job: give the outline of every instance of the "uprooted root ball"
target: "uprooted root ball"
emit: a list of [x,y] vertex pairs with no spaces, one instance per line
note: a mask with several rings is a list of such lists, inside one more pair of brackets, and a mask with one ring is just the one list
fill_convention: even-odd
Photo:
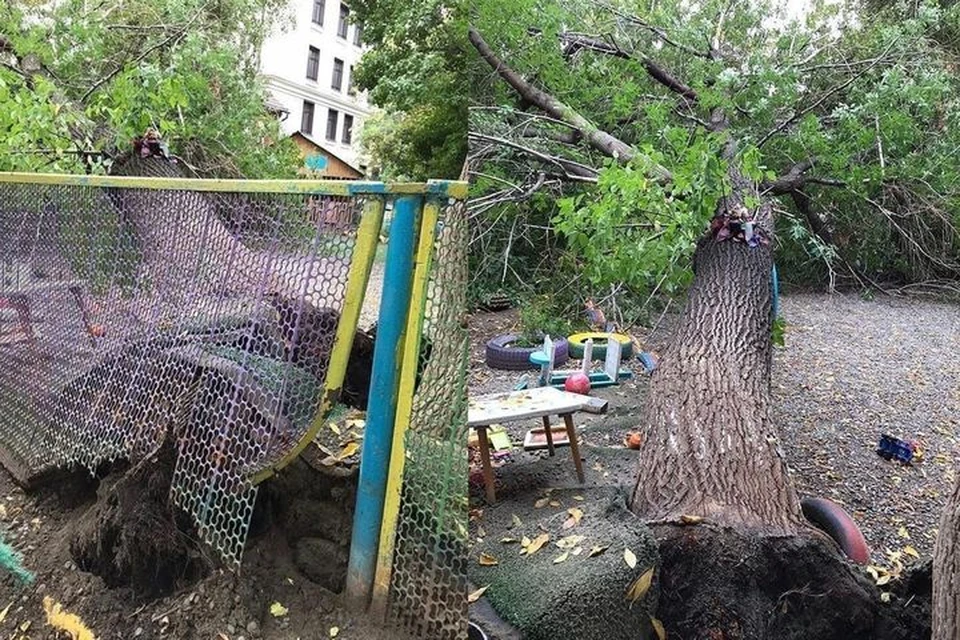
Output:
[[167,440],[155,454],[143,460],[118,477],[105,479],[101,485],[96,504],[86,512],[78,523],[70,545],[71,556],[80,568],[100,576],[109,587],[129,587],[140,597],[159,597],[201,577],[210,569],[210,563],[203,555],[195,536],[191,536],[188,519],[168,499],[175,459],[174,446]]

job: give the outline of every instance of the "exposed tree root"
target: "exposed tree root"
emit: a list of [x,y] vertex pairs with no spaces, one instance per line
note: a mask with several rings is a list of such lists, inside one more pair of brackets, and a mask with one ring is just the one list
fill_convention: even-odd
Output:
[[747,533],[701,525],[684,527],[660,526],[655,531],[660,544],[661,566],[661,591],[658,615],[673,638],[716,640],[912,640],[929,637],[929,580],[903,580],[885,604],[880,591],[863,571],[848,562],[832,544],[813,533],[782,537],[755,536]]
[[97,503],[85,513],[78,523],[70,544],[70,552],[80,569],[99,575],[109,587],[128,587],[140,596],[155,597],[169,593],[185,582],[195,580],[209,570],[211,564],[203,555],[197,541],[191,536],[188,521],[168,499],[175,458],[175,448],[167,439],[154,454],[145,458],[114,481],[105,480],[99,492]]

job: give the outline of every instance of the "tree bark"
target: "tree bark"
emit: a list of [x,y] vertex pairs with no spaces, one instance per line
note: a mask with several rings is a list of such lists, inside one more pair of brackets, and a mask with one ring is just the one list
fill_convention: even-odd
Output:
[[957,547],[960,542],[958,535],[960,528],[960,480],[958,480],[941,516],[933,562],[933,600],[932,604],[933,624],[932,640],[955,640],[960,637],[960,555],[957,551]]
[[[716,241],[710,232],[699,241],[694,258],[694,278],[679,328],[653,376],[645,420],[645,434],[631,510],[652,522],[682,522],[682,516],[698,516],[714,522],[773,535],[791,535],[805,528],[798,497],[787,474],[776,431],[770,420],[771,316],[771,294],[772,242],[755,247],[732,240]],[[743,209],[743,196],[750,187],[736,175],[734,193],[722,201],[717,214]],[[762,206],[756,220],[772,239],[769,205]]]

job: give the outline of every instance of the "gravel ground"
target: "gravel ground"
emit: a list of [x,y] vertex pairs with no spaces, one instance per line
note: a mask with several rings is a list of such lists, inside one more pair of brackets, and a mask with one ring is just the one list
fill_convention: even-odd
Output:
[[[882,561],[885,549],[893,551],[912,545],[922,556],[932,554],[939,518],[954,477],[955,460],[960,452],[960,307],[920,300],[881,298],[867,302],[854,295],[793,295],[783,299],[783,314],[787,322],[786,348],[777,350],[773,374],[774,416],[780,426],[787,456],[800,492],[841,501],[858,522],[873,551],[874,562]],[[881,433],[919,442],[923,450],[923,461],[909,465],[885,461],[875,453]]]
[[[886,553],[912,546],[921,558],[932,554],[939,517],[954,476],[954,461],[960,454],[960,307],[925,300],[881,297],[868,302],[855,295],[798,294],[782,297],[782,313],[787,323],[785,347],[776,349],[773,373],[773,412],[783,438],[786,456],[801,494],[829,498],[842,503],[858,522],[872,550],[874,563],[890,566]],[[596,393],[610,401],[610,416],[577,416],[587,444],[617,447],[641,413],[647,385],[639,367],[634,365],[635,381]],[[484,366],[484,343],[491,336],[513,330],[517,323],[516,311],[478,314],[472,318],[471,395],[508,390],[521,374],[491,370]],[[885,461],[874,453],[881,433],[921,442],[924,460],[908,465]],[[676,317],[669,313],[653,334],[636,333],[646,349],[660,350]],[[515,452],[507,458],[505,465],[544,464],[543,455]],[[506,427],[515,443],[535,424],[514,423]],[[596,480],[612,483],[625,480],[612,469]],[[479,486],[474,486],[474,498],[479,498]],[[504,477],[515,475],[512,468]]]

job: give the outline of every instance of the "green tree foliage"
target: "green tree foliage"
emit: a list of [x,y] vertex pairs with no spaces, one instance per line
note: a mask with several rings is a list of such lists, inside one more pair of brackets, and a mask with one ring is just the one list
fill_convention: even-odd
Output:
[[[477,0],[471,21],[495,55],[527,83],[565,105],[557,116],[511,87],[488,66],[474,81],[480,106],[471,112],[471,168],[479,173],[475,211],[486,244],[474,259],[481,265],[501,260],[509,235],[512,253],[555,251],[544,272],[515,273],[487,270],[507,283],[568,288],[569,277],[557,273],[558,264],[588,292],[604,292],[617,285],[636,296],[677,290],[690,278],[690,257],[720,198],[731,189],[721,150],[736,144],[731,160],[757,187],[758,198],[774,198],[782,279],[807,284],[842,275],[865,286],[873,279],[918,281],[953,278],[960,274],[960,186],[953,158],[960,139],[957,104],[960,88],[954,51],[943,44],[944,35],[960,27],[960,9],[931,2],[895,3],[867,13],[861,3],[815,2],[803,19],[788,19],[777,2],[652,2],[648,0]],[[541,216],[542,202],[526,205],[533,193],[546,194],[556,203],[548,225],[555,242],[525,242],[531,210]],[[591,126],[628,145],[633,159],[626,163],[588,141]],[[570,112],[588,119],[590,127],[571,125]],[[723,127],[711,120],[723,114]],[[754,195],[746,206],[760,204]]]
[[360,141],[387,178],[394,179],[458,178],[466,152],[465,138],[469,89],[465,68],[469,46],[465,41],[465,1],[449,3],[438,0],[360,0],[351,3],[351,11],[364,26],[364,41],[372,48],[364,55],[356,71],[357,86],[368,91],[371,101],[386,112],[364,127]]
[[0,169],[78,172],[103,170],[103,161],[129,148],[129,141],[152,127],[160,132],[173,152],[200,174],[212,176],[282,177],[296,175],[296,147],[282,137],[277,119],[264,111],[264,90],[257,76],[258,51],[266,31],[275,24],[268,17],[284,14],[284,0],[129,0],[91,3],[80,0],[66,0],[55,3],[5,3],[0,9]]

